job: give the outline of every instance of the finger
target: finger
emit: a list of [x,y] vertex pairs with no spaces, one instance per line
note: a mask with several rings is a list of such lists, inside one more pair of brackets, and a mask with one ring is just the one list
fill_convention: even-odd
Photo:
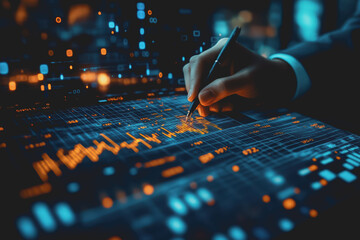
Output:
[[217,44],[211,48],[198,55],[194,55],[194,56],[190,58],[189,65],[190,73],[190,77],[189,86],[190,84],[188,99],[189,101],[193,101],[196,97],[198,95],[199,89],[201,85],[201,82],[205,81],[205,79],[211,67],[211,66],[217,57],[223,46],[226,42],[226,38],[219,40]]
[[185,66],[184,64],[183,70],[185,85],[187,92],[189,92],[190,84],[190,64],[186,64]]
[[209,115],[210,111],[209,112],[209,107],[205,107],[201,105],[199,105],[197,109],[199,113],[200,116],[205,117]]
[[244,69],[230,76],[217,79],[209,84],[203,89],[200,91],[199,96],[200,104],[204,106],[209,106],[217,102],[226,97],[236,93],[242,90],[251,80],[250,73],[249,69]]
[[222,107],[221,111],[224,112],[228,112],[233,110],[233,103],[228,101],[223,103],[222,102]]
[[212,104],[209,108],[210,111],[218,113],[221,112],[222,106],[220,102],[215,102],[217,103]]

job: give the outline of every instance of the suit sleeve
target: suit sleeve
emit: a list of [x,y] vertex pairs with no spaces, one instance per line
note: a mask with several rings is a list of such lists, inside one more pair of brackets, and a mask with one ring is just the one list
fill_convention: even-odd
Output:
[[343,95],[354,94],[355,81],[360,81],[360,2],[359,0],[357,9],[353,17],[346,22],[343,27],[320,37],[317,41],[311,42],[305,42],[283,51],[282,53],[290,55],[299,61],[306,71],[311,81],[312,86],[309,94],[314,94],[324,97],[330,97],[336,95]]

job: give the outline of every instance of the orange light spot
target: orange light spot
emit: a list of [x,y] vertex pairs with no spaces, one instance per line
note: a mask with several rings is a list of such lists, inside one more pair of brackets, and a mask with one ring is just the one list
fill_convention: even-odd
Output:
[[50,89],[52,88],[50,83],[48,83],[48,90],[52,90]]
[[109,197],[104,197],[102,200],[102,204],[104,208],[111,208],[113,205],[113,200]]
[[41,91],[44,91],[45,89],[44,85],[41,85],[40,87]]
[[110,83],[110,78],[107,74],[103,73],[99,73],[101,74],[98,74],[97,79],[98,84],[101,86],[108,86]]
[[53,56],[54,55],[54,51],[53,50],[49,50],[48,53],[49,56]]
[[73,56],[73,52],[72,49],[67,49],[66,52],[66,56],[68,57],[72,57]]
[[101,48],[100,51],[101,55],[105,56],[107,53],[107,52],[106,48]]
[[135,165],[135,167],[139,168],[142,167],[142,163],[141,162],[137,162]]
[[122,240],[122,238],[118,236],[113,236],[109,238],[107,239],[109,240]]
[[208,175],[206,179],[207,179],[208,182],[212,182],[214,179],[215,178],[211,175]]
[[213,199],[212,199],[207,202],[208,206],[213,206],[215,204],[215,200]]
[[173,167],[162,171],[162,173],[161,173],[164,178],[168,178],[182,173],[184,171],[183,167],[179,166],[175,166],[177,167]]
[[240,167],[236,165],[234,165],[233,164],[232,169],[234,172],[238,172],[240,169]]
[[197,187],[197,183],[196,182],[192,182],[191,181],[190,186],[192,189],[196,189]]
[[9,90],[11,91],[15,91],[16,89],[16,82],[14,81],[10,81],[9,84]]
[[314,218],[318,216],[318,211],[314,209],[312,209],[309,211],[309,215]]
[[270,202],[271,199],[269,195],[264,195],[262,196],[262,200],[265,204],[266,203]]
[[148,15],[152,15],[152,10],[148,10]]
[[202,161],[200,162],[204,164],[210,161],[214,158],[214,155],[211,153],[206,153],[208,154],[201,155],[199,158],[199,160]]
[[98,11],[98,12],[99,17],[102,13],[101,11]]
[[300,194],[301,191],[300,188],[297,187],[295,188],[294,189],[295,194]]
[[154,190],[154,187],[153,186],[149,184],[145,184],[143,187],[143,191],[145,195],[149,195],[153,194]]
[[114,31],[111,31],[112,36],[114,33]]
[[42,34],[41,32],[41,39],[43,40],[47,40],[48,38],[48,37],[47,33],[43,32]]
[[307,168],[312,172],[317,170],[318,168],[318,166],[316,165],[312,165]]
[[284,200],[283,203],[283,207],[288,210],[289,210],[293,209],[296,205],[296,204],[295,200],[291,198],[288,198]]
[[42,73],[38,73],[37,76],[38,80],[40,81],[44,80],[44,75]]
[[312,161],[316,162],[318,160],[316,158],[312,158]]
[[336,159],[339,160],[342,158],[340,156],[336,156]]
[[97,78],[97,77],[96,73],[92,72],[83,72],[82,74],[81,72],[80,78],[83,82],[88,83],[95,82]]
[[61,17],[56,17],[55,21],[57,22],[55,23],[61,23],[62,20]]
[[163,77],[163,73],[161,72],[160,71],[158,75],[160,79],[161,78]]
[[71,66],[70,64],[69,69],[72,70],[73,68],[72,64]]
[[322,179],[321,178],[320,182],[322,186],[326,186],[328,182],[326,181],[328,180]]

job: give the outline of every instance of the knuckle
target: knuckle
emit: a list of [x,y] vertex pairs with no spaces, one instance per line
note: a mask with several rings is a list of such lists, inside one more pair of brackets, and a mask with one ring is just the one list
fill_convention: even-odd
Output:
[[221,45],[226,43],[228,39],[229,38],[221,38],[218,42],[217,44],[221,44]]
[[198,59],[198,55],[195,55],[193,56],[189,59],[190,64],[191,63],[193,63],[197,61]]
[[186,73],[189,71],[189,64],[187,64],[183,66],[183,72]]

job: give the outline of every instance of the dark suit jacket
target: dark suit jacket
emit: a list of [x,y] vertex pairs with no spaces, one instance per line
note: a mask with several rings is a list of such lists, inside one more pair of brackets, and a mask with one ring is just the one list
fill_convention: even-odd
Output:
[[339,29],[324,35],[314,42],[305,42],[283,51],[285,53],[291,55],[300,61],[306,70],[312,82],[312,88],[304,97],[295,103],[295,107],[314,115],[335,125],[360,133],[360,87],[360,48],[360,0],[359,0],[355,14]]

